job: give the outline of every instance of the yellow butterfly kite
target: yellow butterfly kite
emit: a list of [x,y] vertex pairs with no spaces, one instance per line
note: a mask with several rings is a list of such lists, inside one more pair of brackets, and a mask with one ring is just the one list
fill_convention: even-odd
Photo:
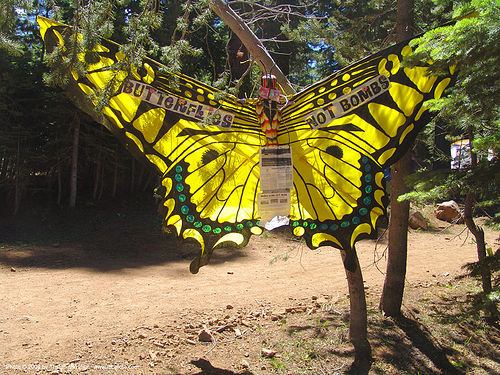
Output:
[[[427,75],[427,67],[401,67],[402,58],[413,50],[406,42],[395,45],[337,72],[288,99],[281,94],[272,75],[264,75],[257,99],[243,101],[181,74],[163,73],[158,62],[147,59],[130,74],[113,66],[125,58],[116,43],[103,39],[91,54],[83,53],[78,56],[86,67],[86,74],[72,73],[66,90],[83,109],[92,114],[93,96],[113,82],[113,92],[108,104],[95,117],[126,144],[130,151],[153,164],[163,176],[158,192],[162,197],[161,207],[165,230],[174,232],[182,239],[194,238],[201,246],[201,253],[192,261],[190,269],[194,274],[207,263],[214,248],[226,242],[244,246],[252,234],[261,234],[266,223],[287,222],[294,235],[304,238],[310,248],[328,245],[344,250],[347,254],[346,267],[356,241],[373,233],[380,218],[385,214],[386,200],[383,171],[409,148],[417,133],[430,120],[423,101],[440,97],[452,78]],[[41,35],[49,52],[58,46],[63,49],[73,31],[69,26],[38,16]]]

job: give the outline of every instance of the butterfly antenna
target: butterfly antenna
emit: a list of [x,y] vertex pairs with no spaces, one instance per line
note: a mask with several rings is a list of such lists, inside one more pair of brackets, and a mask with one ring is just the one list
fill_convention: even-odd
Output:
[[259,60],[264,71],[264,74],[267,75],[267,70],[265,65],[262,60]]

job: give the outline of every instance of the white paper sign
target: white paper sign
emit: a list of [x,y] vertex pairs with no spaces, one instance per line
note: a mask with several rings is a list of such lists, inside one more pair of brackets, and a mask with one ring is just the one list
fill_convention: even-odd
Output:
[[262,192],[291,191],[293,184],[293,170],[291,149],[290,146],[271,146],[267,147],[261,147],[260,152],[260,188]]
[[[270,146],[268,147],[261,147],[260,152],[260,188],[262,192],[258,196],[258,206],[262,224],[278,216],[288,217],[290,213],[291,201],[291,190],[293,186],[293,169],[291,149],[290,146]],[[280,225],[285,225],[280,220]]]

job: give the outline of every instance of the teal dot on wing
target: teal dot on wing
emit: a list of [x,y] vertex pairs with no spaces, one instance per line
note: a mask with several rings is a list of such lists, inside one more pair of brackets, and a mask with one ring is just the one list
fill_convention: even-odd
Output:
[[337,224],[333,224],[330,226],[330,230],[335,231],[339,229],[339,226]]
[[207,233],[211,231],[211,226],[206,224],[207,225],[203,225],[202,230]]
[[189,207],[186,205],[182,205],[181,208],[181,212],[184,214],[188,214],[189,212]]
[[226,232],[231,232],[232,231],[232,227],[230,226],[225,226],[224,229]]
[[371,185],[369,185],[365,187],[365,191],[368,195],[369,194],[371,193],[373,189]]
[[328,229],[328,225],[324,223],[320,225],[320,230],[324,231]]
[[370,172],[371,170],[372,169],[370,164],[366,164],[365,166],[365,170],[366,172]]
[[363,199],[363,203],[366,205],[370,205],[371,203],[372,202],[370,197],[366,197]]
[[203,225],[200,221],[197,221],[193,223],[194,227],[199,228]]
[[195,218],[194,217],[193,215],[188,215],[186,218],[187,221],[191,223],[193,223]]
[[317,228],[317,224],[315,223],[311,223],[309,226],[309,228],[313,230]]
[[213,231],[214,234],[220,234],[222,231],[222,229],[217,227],[218,228],[214,228]]
[[293,227],[295,227],[299,226],[299,222],[298,221],[294,221],[292,224]]
[[174,179],[178,182],[182,181],[183,178],[181,174],[175,174]]
[[368,212],[368,211],[365,207],[361,207],[359,211],[360,215],[364,215],[363,216],[367,214]]
[[183,168],[179,165],[175,167],[175,171],[178,173],[181,173],[183,170]]
[[360,223],[360,218],[356,216],[352,218],[352,223],[356,225]]
[[249,221],[245,224],[249,227],[253,227],[254,223],[253,225],[253,222]]
[[176,190],[179,192],[182,192],[184,189],[184,185],[182,183],[178,183],[176,186]]
[[236,227],[238,230],[242,230],[244,227],[245,226],[241,223],[240,223],[236,225]]
[[178,197],[179,201],[182,203],[184,203],[186,200],[187,199],[185,195],[184,194],[180,194]]
[[372,175],[370,174],[366,174],[364,178],[365,180],[365,182],[370,183],[372,180]]
[[341,223],[341,227],[344,228],[348,227],[350,224],[350,222],[348,221],[344,221]]

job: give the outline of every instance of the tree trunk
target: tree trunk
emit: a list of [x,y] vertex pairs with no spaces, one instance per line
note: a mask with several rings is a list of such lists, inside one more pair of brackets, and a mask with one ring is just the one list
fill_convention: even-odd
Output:
[[57,199],[57,205],[60,206],[62,201],[62,175],[61,166],[61,162],[58,158],[57,175],[58,190]]
[[22,182],[21,173],[21,137],[22,136],[18,135],[17,149],[16,160],[15,175],[14,173],[15,179],[14,204],[14,208],[13,213],[15,216],[18,212],[20,207],[21,197],[21,186]]
[[135,188],[135,175],[136,171],[135,164],[135,159],[133,158],[130,160],[132,161],[130,175],[130,192],[134,192]]
[[77,189],[78,165],[78,150],[79,144],[80,122],[80,118],[77,112],[75,115],[72,125],[73,125],[73,135],[72,156],[71,163],[70,186],[70,190],[69,207],[73,209],[76,205]]
[[[367,336],[367,311],[364,287],[363,279],[360,264],[355,249],[353,249],[354,255],[355,271],[351,272],[345,268],[346,277],[348,282],[350,306],[349,338],[355,349],[355,363],[360,363],[368,361],[371,359],[371,348]],[[341,252],[344,259],[345,259],[345,253]]]
[[[403,178],[410,173],[411,161],[411,151],[409,150],[402,159],[395,163],[391,169],[390,217],[389,228],[388,260],[386,276],[379,308],[387,315],[397,317],[401,315],[401,308],[403,296],[406,271],[407,251],[407,236],[409,212],[409,201],[399,202],[396,200],[400,195],[409,191]],[[398,0],[397,5],[396,37],[398,42],[408,39],[411,35],[411,31],[413,24],[413,0]]]
[[118,169],[119,163],[116,155],[116,151],[115,153],[114,158],[114,170],[113,181],[112,194],[112,198],[116,198],[117,191],[118,185],[119,167]]
[[391,196],[390,194],[391,205],[389,231],[388,257],[387,270],[384,286],[379,308],[387,315],[397,317],[401,315],[401,308],[403,296],[406,271],[407,253],[407,243],[409,208],[409,201],[397,202],[397,197],[402,194],[406,193],[408,189],[404,181],[404,176],[406,176],[410,168],[411,156],[410,151],[391,168]]
[[[473,213],[476,197],[474,191],[467,191],[464,210],[464,220],[467,227],[473,235],[475,237],[478,260],[481,263],[486,257],[486,246],[484,232],[482,228],[476,225],[473,219]],[[480,269],[483,293],[486,297],[492,290],[491,272],[489,268],[486,264],[482,263]],[[488,319],[494,321],[498,320],[498,312],[495,303],[488,298],[485,299],[486,305],[486,311],[488,315]],[[473,133],[470,127],[468,131],[469,135],[469,147],[471,151],[471,167],[472,169],[476,168],[478,163],[477,154],[472,150]]]
[[274,74],[285,95],[290,95],[296,93],[289,81],[277,65],[259,39],[255,35],[241,18],[234,11],[228,4],[221,0],[212,0],[210,3],[210,7],[229,27],[238,37],[243,43],[260,67],[265,72]]
[[97,199],[100,200],[101,200],[103,195],[105,183],[105,178],[104,180],[105,175],[105,171],[104,162],[101,166],[100,171],[100,181],[101,183]]
[[[467,226],[470,231],[475,237],[477,250],[478,260],[481,262],[486,256],[486,248],[484,232],[482,228],[476,225],[473,219],[473,209],[475,201],[475,195],[473,192],[469,191],[466,195],[465,205],[464,210],[464,219]],[[486,294],[490,293],[492,291],[492,287],[491,274],[488,268],[483,265],[481,268],[481,275],[483,292]]]

